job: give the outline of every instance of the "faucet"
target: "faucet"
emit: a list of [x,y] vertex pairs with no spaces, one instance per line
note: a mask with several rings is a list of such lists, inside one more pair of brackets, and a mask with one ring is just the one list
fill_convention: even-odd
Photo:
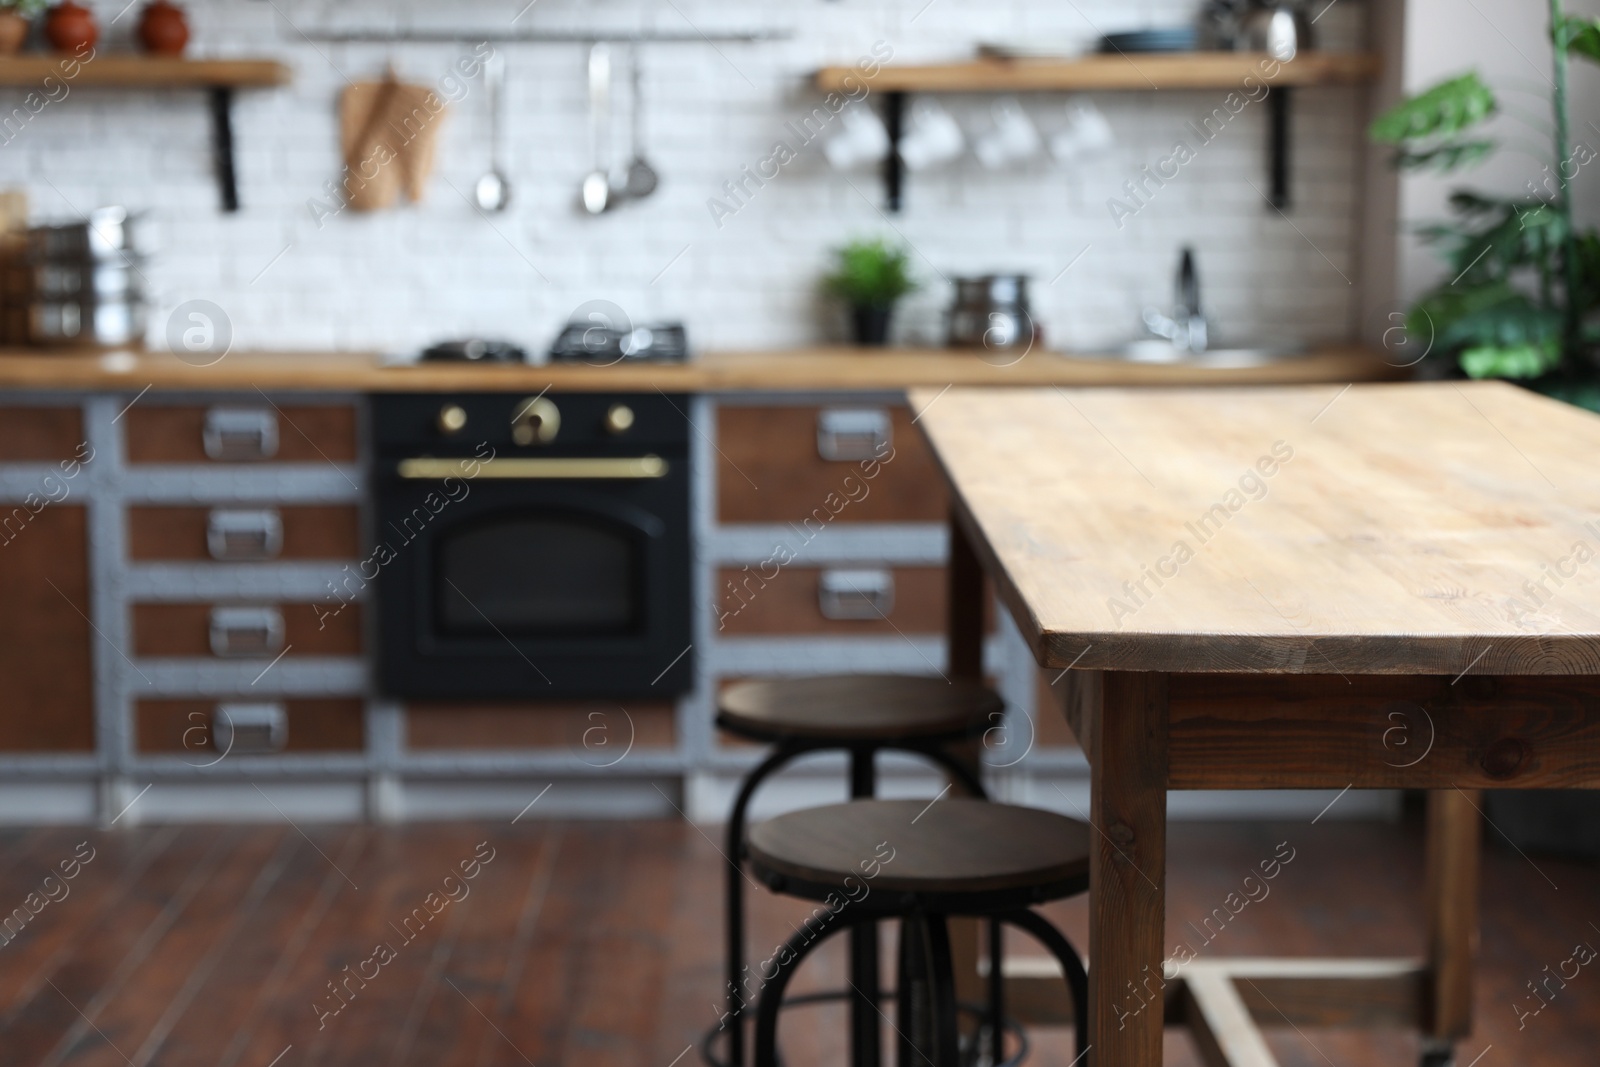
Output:
[[1181,251],[1175,287],[1175,309],[1170,317],[1152,309],[1146,309],[1142,316],[1146,328],[1151,334],[1167,339],[1176,349],[1199,354],[1208,348],[1207,323],[1200,304],[1199,285],[1192,247],[1184,246]]

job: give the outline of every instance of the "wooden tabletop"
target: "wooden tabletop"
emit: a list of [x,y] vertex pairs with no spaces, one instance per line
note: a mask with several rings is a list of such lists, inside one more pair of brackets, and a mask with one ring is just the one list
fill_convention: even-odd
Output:
[[1041,351],[1018,357],[928,348],[869,349],[823,346],[799,349],[708,352],[688,364],[592,366],[485,366],[438,363],[391,367],[371,352],[234,352],[209,365],[195,365],[167,352],[53,353],[22,349],[0,349],[0,390],[139,390],[149,385],[168,390],[297,390],[347,392],[552,391],[727,392],[754,391],[893,391],[915,386],[980,385],[1211,385],[1371,380],[1398,377],[1405,372],[1384,362],[1379,353],[1359,346],[1326,347],[1304,356],[1255,367],[1219,367],[1200,364],[1139,364],[1109,357],[1072,357]]
[[1339,674],[1600,674],[1600,418],[1503,383],[1432,383],[1205,390],[914,390],[910,399],[953,488],[961,521],[1042,664],[1137,671]]

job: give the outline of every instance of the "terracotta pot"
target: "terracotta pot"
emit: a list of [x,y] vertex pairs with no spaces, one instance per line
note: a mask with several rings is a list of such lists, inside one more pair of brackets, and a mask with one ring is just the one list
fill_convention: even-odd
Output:
[[190,35],[184,10],[168,0],[155,0],[144,7],[138,28],[138,37],[145,51],[152,54],[175,56],[183,52]]
[[30,26],[29,21],[11,8],[0,9],[0,55],[10,55],[19,52],[27,37]]
[[44,31],[47,40],[57,52],[80,54],[92,48],[98,39],[99,28],[91,11],[69,0],[64,0],[60,4],[50,9],[45,18]]

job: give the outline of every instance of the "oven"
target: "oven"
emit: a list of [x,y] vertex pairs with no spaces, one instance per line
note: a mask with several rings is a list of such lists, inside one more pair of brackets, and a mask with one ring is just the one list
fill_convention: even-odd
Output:
[[375,532],[372,554],[359,565],[375,586],[379,690],[390,697],[458,700],[491,699],[670,697],[692,686],[690,491],[687,398],[652,394],[519,395],[515,394],[381,395],[373,400]]

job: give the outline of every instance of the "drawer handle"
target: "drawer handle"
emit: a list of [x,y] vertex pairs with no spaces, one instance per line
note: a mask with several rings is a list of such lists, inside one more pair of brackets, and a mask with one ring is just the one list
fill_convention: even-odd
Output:
[[885,454],[892,440],[891,420],[887,409],[830,408],[821,410],[818,415],[817,434],[817,450],[822,459],[830,461],[859,461],[879,458]]
[[285,706],[280,703],[241,703],[218,703],[213,709],[211,726],[214,746],[224,754],[269,754],[283,751],[287,743],[287,719]]
[[283,529],[279,513],[273,509],[248,510],[214,509],[209,513],[207,529],[207,544],[210,555],[218,561],[255,561],[275,558],[281,551],[283,542]]
[[226,658],[275,656],[284,646],[285,626],[281,611],[274,607],[215,607],[211,610],[209,632],[210,646],[214,655]]
[[205,454],[212,460],[227,461],[268,460],[277,454],[279,443],[278,423],[274,410],[259,408],[213,407],[206,410],[202,435]]
[[824,618],[832,620],[873,620],[887,617],[894,607],[894,577],[891,571],[884,569],[828,569],[821,572],[819,579],[819,609]]

